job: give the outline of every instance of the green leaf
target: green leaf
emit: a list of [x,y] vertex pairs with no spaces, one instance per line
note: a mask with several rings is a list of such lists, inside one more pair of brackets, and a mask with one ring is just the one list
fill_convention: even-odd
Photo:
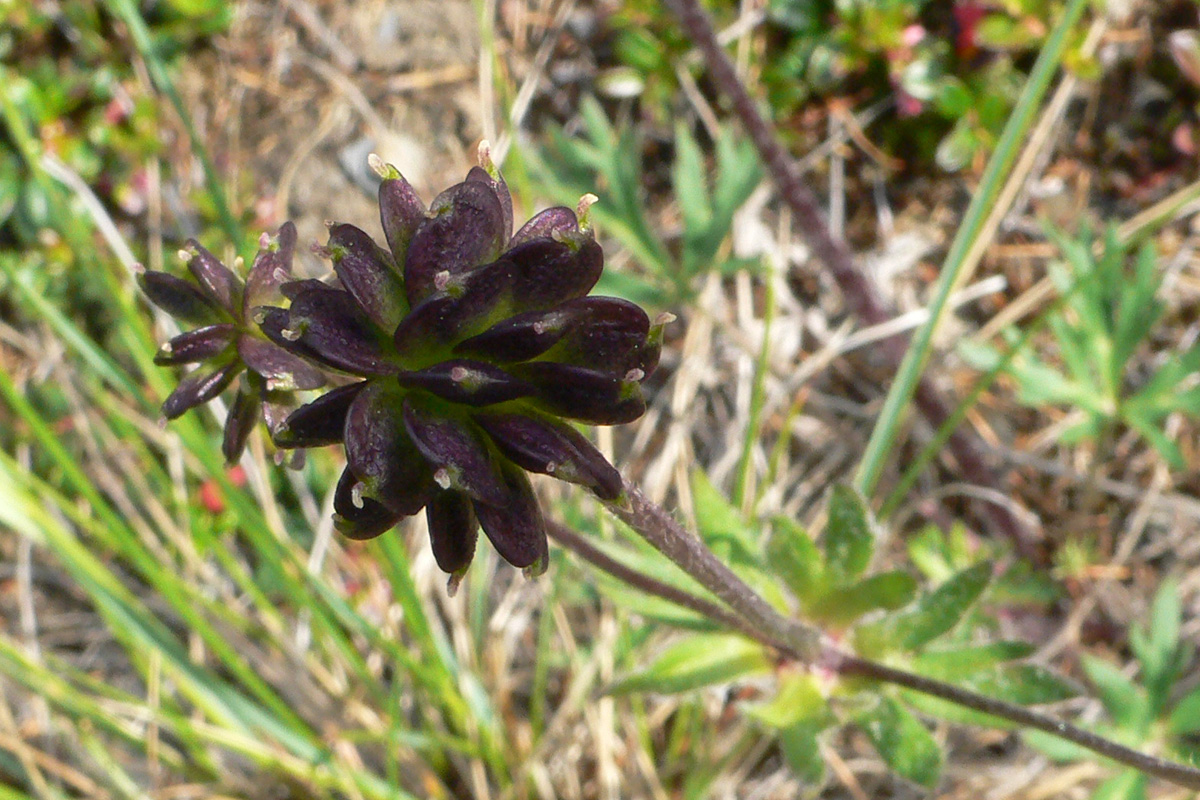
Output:
[[714,227],[721,232],[721,240],[730,231],[734,215],[748,200],[762,180],[763,172],[756,149],[750,141],[726,128],[719,133],[716,143],[717,173],[712,199],[713,207]]
[[932,591],[922,596],[912,608],[868,626],[863,626],[864,631],[870,630],[870,636],[880,638],[904,650],[916,650],[953,629],[968,613],[990,582],[992,575],[992,565],[987,561],[959,572]]
[[1163,582],[1156,595],[1152,605],[1150,623],[1148,629],[1135,628],[1131,633],[1130,644],[1142,666],[1144,683],[1149,688],[1169,689],[1174,680],[1178,662],[1177,658],[1182,614],[1177,584],[1171,579]]
[[926,716],[957,724],[1004,730],[1016,728],[1015,724],[1005,719],[976,711],[946,700],[903,689],[899,694],[908,706]]
[[875,708],[860,715],[855,721],[867,736],[873,746],[889,767],[902,776],[924,786],[932,787],[939,778],[943,760],[941,749],[930,733],[916,717],[891,697],[881,696]]
[[646,669],[617,682],[608,691],[612,694],[627,694],[633,692],[675,693],[689,691],[711,685],[725,683],[752,675],[769,672],[772,667],[761,645],[731,634],[709,634],[692,636],[678,642],[667,649]]
[[[713,215],[706,178],[708,170],[701,152],[686,123],[681,121],[676,124],[675,137],[675,158],[672,168],[672,182],[683,225],[685,238],[694,239],[705,237],[713,220]],[[689,273],[699,265],[693,264],[684,264]]]
[[1127,770],[1116,777],[1106,781],[1099,786],[1092,795],[1092,800],[1146,800],[1146,776],[1133,770]]
[[0,225],[4,224],[15,209],[20,196],[23,173],[18,157],[5,149],[0,149]]
[[1138,252],[1133,284],[1121,284],[1125,289],[1114,323],[1112,363],[1114,383],[1118,382],[1126,364],[1142,341],[1147,337],[1152,327],[1162,313],[1163,306],[1156,299],[1160,281],[1157,269],[1157,260],[1153,245],[1147,244]]
[[1149,723],[1151,714],[1149,700],[1144,689],[1125,676],[1117,667],[1093,656],[1084,653],[1082,665],[1089,680],[1096,689],[1103,704],[1116,725],[1124,730],[1143,734]]
[[938,84],[935,99],[935,105],[939,113],[951,120],[955,120],[967,114],[973,106],[974,99],[971,93],[961,79],[953,76],[943,76]]
[[1027,744],[1051,760],[1057,763],[1092,760],[1096,757],[1091,751],[1081,746],[1053,735],[1038,730],[1025,730],[1020,733]]
[[824,763],[817,737],[824,727],[807,721],[798,722],[779,731],[779,743],[782,754],[790,769],[800,778],[809,784],[819,784],[824,778]]
[[1168,718],[1168,728],[1176,737],[1200,732],[1200,687],[1197,687],[1181,699],[1171,712]]
[[981,45],[989,49],[998,50],[1017,50],[1029,48],[1037,43],[1035,35],[1022,21],[1008,16],[1002,13],[994,13],[986,16],[976,27],[976,36]]
[[967,118],[961,118],[954,127],[941,141],[936,149],[935,158],[937,165],[943,170],[949,172],[956,172],[969,164],[982,145],[977,135],[969,123]]
[[702,539],[721,556],[745,563],[755,562],[753,555],[757,549],[755,537],[739,512],[711,482],[703,469],[694,469],[691,476],[691,485],[698,530]]
[[820,729],[833,723],[834,719],[826,699],[812,674],[808,672],[793,672],[785,675],[775,696],[769,702],[747,705],[744,710],[748,716],[773,729],[781,730],[801,722],[806,722]]
[[1174,440],[1167,436],[1163,430],[1160,422],[1138,413],[1138,409],[1130,404],[1126,404],[1125,411],[1123,418],[1128,425],[1142,435],[1167,463],[1174,469],[1185,469],[1187,464],[1182,452]]
[[1059,702],[1081,695],[1081,689],[1063,677],[1040,665],[1022,663],[1003,665],[985,673],[973,677],[966,683],[973,689],[988,696],[1022,705],[1038,705]]
[[836,626],[845,626],[868,612],[879,609],[894,610],[901,608],[911,602],[917,588],[916,580],[909,574],[897,570],[870,576],[852,584],[833,588],[804,609],[816,621]]
[[784,581],[802,603],[810,602],[819,596],[825,585],[824,569],[820,553],[815,544],[802,527],[787,517],[777,516],[773,521],[773,530],[766,547],[768,563]]
[[956,646],[942,649],[927,649],[915,656],[912,663],[913,670],[925,676],[944,681],[957,682],[981,671],[996,666],[1001,663],[1026,657],[1037,649],[1031,644],[1021,641],[1000,641],[985,644]]
[[827,528],[823,539],[826,567],[832,581],[838,582],[856,578],[863,573],[869,563],[874,550],[875,538],[871,517],[865,501],[857,491],[848,485],[838,485],[833,488],[829,503]]

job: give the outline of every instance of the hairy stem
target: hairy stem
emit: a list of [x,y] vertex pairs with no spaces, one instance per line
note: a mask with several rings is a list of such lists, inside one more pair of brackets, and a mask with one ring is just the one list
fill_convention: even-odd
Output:
[[[855,263],[847,245],[831,233],[816,197],[806,184],[798,166],[761,113],[738,75],[732,62],[719,43],[710,18],[698,0],[667,0],[667,4],[679,19],[687,36],[703,55],[713,82],[728,98],[768,169],[782,198],[792,210],[797,225],[817,258],[829,268],[853,313],[866,324],[873,325],[891,320],[895,314]],[[976,484],[1002,491],[999,480],[976,443],[961,429],[950,436],[949,446],[962,474]],[[979,508],[993,525],[1011,539],[1021,556],[1036,557],[1037,551],[1032,531],[1007,508],[987,503]],[[915,389],[915,402],[933,428],[939,428],[950,415],[950,410],[930,381],[923,376]],[[879,343],[887,357],[899,364],[906,350],[904,337],[894,336]]]
[[576,533],[556,523],[547,524],[551,536],[598,567],[637,588],[703,614],[808,665],[818,665],[844,676],[853,676],[893,684],[1065,739],[1111,760],[1186,788],[1200,791],[1200,770],[1139,752],[1044,713],[866,659],[847,652],[810,626],[783,617],[720,561],[698,538],[684,529],[666,510],[648,500],[635,486],[625,482],[626,503],[607,503],[609,510],[736,612],[736,616],[708,601],[665,584],[609,558]]

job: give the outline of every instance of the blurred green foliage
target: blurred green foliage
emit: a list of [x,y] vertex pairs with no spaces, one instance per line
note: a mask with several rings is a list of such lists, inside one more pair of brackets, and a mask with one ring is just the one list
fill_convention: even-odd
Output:
[[[1048,319],[1058,358],[1029,351],[1017,353],[1004,368],[1017,385],[1019,401],[1031,407],[1064,406],[1077,410],[1079,418],[1062,432],[1060,439],[1068,444],[1083,441],[1108,442],[1120,426],[1136,431],[1175,469],[1187,466],[1177,443],[1163,430],[1168,417],[1177,413],[1200,418],[1200,342],[1159,354],[1148,368],[1146,356],[1166,307],[1159,297],[1163,278],[1153,246],[1146,244],[1133,255],[1111,228],[1099,244],[1086,228],[1074,238],[1052,228],[1048,233],[1063,254],[1064,262],[1052,266],[1050,274],[1065,303]],[[1000,352],[987,346],[964,347],[963,354],[979,368],[988,369],[1000,362]]]
[[678,308],[693,298],[702,276],[714,271],[724,274],[756,267],[758,260],[736,258],[728,242],[736,212],[743,206],[763,178],[757,154],[751,143],[724,129],[712,144],[712,156],[707,158],[689,127],[681,122],[675,125],[669,176],[679,215],[678,225],[667,227],[650,215],[646,199],[642,133],[633,126],[615,126],[596,98],[586,98],[581,105],[582,136],[571,136],[561,129],[551,129],[545,154],[531,156],[540,184],[560,202],[571,203],[584,193],[593,192],[601,199],[590,211],[606,235],[618,241],[633,254],[642,269],[641,275],[607,269],[599,285],[600,291],[656,307]]
[[[1178,585],[1173,581],[1164,581],[1154,598],[1147,623],[1131,629],[1128,643],[1137,669],[1136,679],[1114,663],[1089,654],[1083,655],[1083,668],[1103,707],[1106,718],[1090,727],[1098,734],[1126,745],[1194,764],[1200,761],[1200,689],[1188,677],[1195,664],[1195,644],[1181,637],[1182,611]],[[1126,768],[1101,784],[1092,794],[1093,800],[1146,800],[1148,776]],[[1079,747],[1039,732],[1028,731],[1023,735],[1030,744],[1056,762],[1091,761],[1095,756]]]
[[[841,99],[858,106],[888,101],[897,113],[870,133],[890,154],[906,160],[916,170],[934,164],[948,172],[979,165],[990,152],[1026,78],[1027,71],[1064,4],[1034,0],[958,0],[949,4],[924,0],[770,0],[765,51],[759,56],[760,80],[771,111],[785,134],[803,108]],[[678,97],[678,65],[689,47],[664,6],[652,0],[630,0],[611,16],[614,55],[623,93],[636,86],[646,114],[664,126],[671,116],[671,101]],[[705,3],[724,27],[735,22],[740,4],[726,0]],[[1080,57],[1076,46],[1065,61],[1079,74],[1094,75],[1095,63]]]
[[[94,292],[96,282],[83,280],[74,267],[91,259],[59,235],[60,221],[85,214],[77,192],[67,192],[44,172],[46,159],[55,160],[87,186],[116,221],[136,220],[145,213],[148,201],[147,161],[163,154],[162,107],[147,82],[141,60],[122,23],[105,2],[66,2],[53,4],[21,3],[0,5],[0,97],[4,111],[0,134],[0,256],[37,271],[49,296],[69,300],[70,307],[99,315],[104,300]],[[231,9],[226,0],[173,0],[155,4],[147,19],[156,56],[169,65],[230,23]]]
[[[984,600],[1018,596],[1045,599],[1044,586],[1019,571],[996,576],[993,564],[968,547],[961,528],[946,535],[931,531],[909,542],[909,569],[871,570],[883,533],[859,493],[843,485],[831,490],[824,533],[817,541],[790,518],[779,517],[766,524],[748,523],[699,470],[691,481],[698,531],[707,544],[748,583],[779,608],[794,613],[847,645],[858,655],[1011,702],[1034,705],[1057,702],[1077,695],[1075,686],[1044,667],[1023,660],[1035,649],[1026,642],[996,639],[996,624]],[[1006,722],[904,689],[776,663],[769,650],[735,635],[705,631],[682,639],[613,687],[613,691],[681,692],[723,683],[775,676],[774,695],[744,705],[744,711],[777,738],[781,754],[799,778],[815,786],[825,779],[818,739],[847,724],[859,728],[891,769],[904,778],[929,787],[938,781],[944,760],[943,751],[917,714],[1002,728]],[[659,619],[654,608],[635,598],[637,613]],[[681,623],[668,611],[661,621]]]

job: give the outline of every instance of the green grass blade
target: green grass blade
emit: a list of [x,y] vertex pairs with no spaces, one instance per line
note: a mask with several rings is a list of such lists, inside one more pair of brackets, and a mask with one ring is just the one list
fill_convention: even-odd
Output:
[[893,445],[905,410],[908,406],[932,349],[933,336],[946,311],[948,300],[968,254],[994,204],[1025,137],[1036,118],[1044,95],[1063,57],[1069,36],[1088,4],[1087,0],[1071,0],[1043,47],[1020,97],[1006,124],[944,263],[929,310],[929,319],[916,332],[885,401],[854,479],[855,486],[866,496],[871,496]]

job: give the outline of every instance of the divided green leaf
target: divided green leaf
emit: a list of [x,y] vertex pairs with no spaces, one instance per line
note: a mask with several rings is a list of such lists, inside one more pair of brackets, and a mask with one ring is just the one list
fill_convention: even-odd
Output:
[[942,750],[931,734],[915,716],[890,696],[881,696],[875,708],[861,714],[856,721],[884,761],[898,774],[923,786],[932,787],[940,776],[943,760]]
[[863,497],[851,486],[839,485],[833,488],[829,501],[828,520],[823,542],[826,566],[832,580],[841,581],[856,578],[864,572],[869,563],[874,550],[875,536],[870,512]]

